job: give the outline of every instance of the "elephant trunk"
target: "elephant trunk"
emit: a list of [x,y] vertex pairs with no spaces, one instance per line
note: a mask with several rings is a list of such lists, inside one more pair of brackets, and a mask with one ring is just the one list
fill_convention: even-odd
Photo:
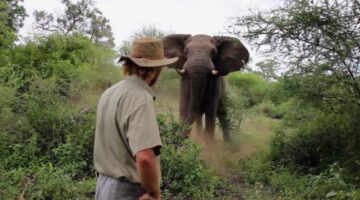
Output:
[[205,92],[206,89],[208,76],[205,74],[198,73],[196,74],[192,74],[190,77],[191,86],[190,87],[190,94],[189,111],[187,117],[187,123],[191,125],[194,121],[196,117],[200,117],[203,113],[203,107]]

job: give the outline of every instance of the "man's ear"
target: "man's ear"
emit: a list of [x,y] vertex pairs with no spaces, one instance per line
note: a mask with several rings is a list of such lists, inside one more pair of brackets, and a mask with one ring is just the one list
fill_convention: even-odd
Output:
[[186,58],[184,54],[184,49],[186,40],[187,40],[192,36],[189,34],[173,34],[165,37],[163,40],[164,49],[165,57],[169,58],[178,57],[179,57],[178,61],[175,63],[168,66],[169,67],[178,69],[182,69],[183,66],[186,60]]
[[249,60],[249,53],[248,51],[242,43],[238,39],[233,37],[219,36],[214,36],[215,39],[218,52],[217,58],[215,59],[215,63],[214,63],[216,68],[219,72],[219,75],[226,75],[231,72],[240,70]]

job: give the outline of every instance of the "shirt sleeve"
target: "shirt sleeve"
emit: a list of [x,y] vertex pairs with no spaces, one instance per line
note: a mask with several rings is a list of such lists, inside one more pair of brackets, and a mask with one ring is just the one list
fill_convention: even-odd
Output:
[[153,149],[157,156],[162,145],[161,139],[155,113],[154,104],[151,102],[147,102],[142,105],[134,112],[133,112],[129,118],[129,127],[127,135],[127,140],[128,138],[129,145],[134,157],[140,151],[147,149]]

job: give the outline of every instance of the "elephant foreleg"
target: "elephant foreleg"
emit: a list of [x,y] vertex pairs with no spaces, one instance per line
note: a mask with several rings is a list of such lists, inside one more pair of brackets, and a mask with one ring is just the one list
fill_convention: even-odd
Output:
[[214,137],[215,139],[215,130],[216,114],[212,112],[210,113],[206,113],[205,116],[205,134],[209,135],[209,137],[213,139]]
[[203,131],[202,120],[202,116],[197,116],[195,120],[197,133],[201,133]]
[[230,132],[231,122],[230,118],[228,115],[227,104],[226,106],[228,99],[226,98],[228,98],[226,94],[225,94],[220,98],[219,103],[219,104],[217,112],[217,116],[219,120],[221,128],[223,132],[223,137],[225,141],[229,141],[231,140],[230,136]]

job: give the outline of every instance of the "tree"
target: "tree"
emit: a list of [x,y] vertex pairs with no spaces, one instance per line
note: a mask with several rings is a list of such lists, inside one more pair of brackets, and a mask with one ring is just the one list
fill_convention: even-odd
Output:
[[23,22],[25,18],[27,15],[25,9],[21,4],[20,6],[20,2],[23,2],[23,0],[0,0],[0,5],[1,5],[0,9],[1,15],[1,22],[3,22],[15,32],[16,32],[23,26]]
[[360,28],[360,5],[359,1],[336,0],[291,0],[285,2],[283,6],[266,12],[252,12],[252,14],[242,17],[234,17],[229,27],[229,32],[239,35],[242,34],[241,30],[245,30],[243,37],[247,39],[249,43],[260,48],[263,53],[268,56],[275,55],[287,62],[287,65],[291,68],[287,75],[308,76],[315,76],[319,81],[321,76],[321,81],[313,82],[320,90],[318,91],[322,100],[335,103],[348,104],[346,103],[354,104],[360,107]]
[[277,61],[270,59],[268,59],[266,60],[261,61],[255,64],[257,65],[255,66],[259,67],[259,70],[256,70],[255,72],[261,75],[267,80],[276,80],[278,77],[277,72],[280,68],[279,69],[279,64]]
[[110,25],[109,24],[109,20],[103,16],[101,11],[94,7],[94,3],[93,0],[82,0],[72,3],[71,0],[62,0],[62,3],[66,6],[64,14],[56,17],[51,13],[44,11],[34,11],[35,21],[35,29],[40,31],[45,34],[52,33],[56,33],[64,35],[68,35],[78,33],[80,33],[90,38],[95,44],[108,46],[109,47],[114,47],[114,40]]
[[348,170],[349,175],[347,179],[355,181],[355,174],[359,174],[359,168],[357,162],[360,158],[360,129],[358,121],[360,113],[360,1],[334,0],[288,0],[280,7],[264,12],[253,12],[249,15],[241,17],[234,17],[229,28],[230,32],[238,35],[242,34],[251,44],[259,48],[264,55],[277,57],[277,61],[283,61],[289,69],[284,75],[278,79],[272,93],[279,97],[277,101],[284,111],[283,124],[276,130],[277,134],[272,140],[269,159],[276,165],[286,166],[299,172],[303,170],[304,174],[321,172],[331,164],[336,163]]
[[3,49],[9,47],[16,39],[16,31],[23,26],[23,22],[26,16],[25,8],[19,3],[23,1],[21,0],[0,0],[0,49]]
[[160,30],[155,26],[153,25],[148,25],[150,26],[145,26],[140,29],[137,31],[131,36],[130,35],[130,39],[122,41],[122,45],[120,47],[120,55],[127,55],[130,51],[132,43],[136,38],[143,37],[153,37],[161,39],[166,35],[166,33]]

